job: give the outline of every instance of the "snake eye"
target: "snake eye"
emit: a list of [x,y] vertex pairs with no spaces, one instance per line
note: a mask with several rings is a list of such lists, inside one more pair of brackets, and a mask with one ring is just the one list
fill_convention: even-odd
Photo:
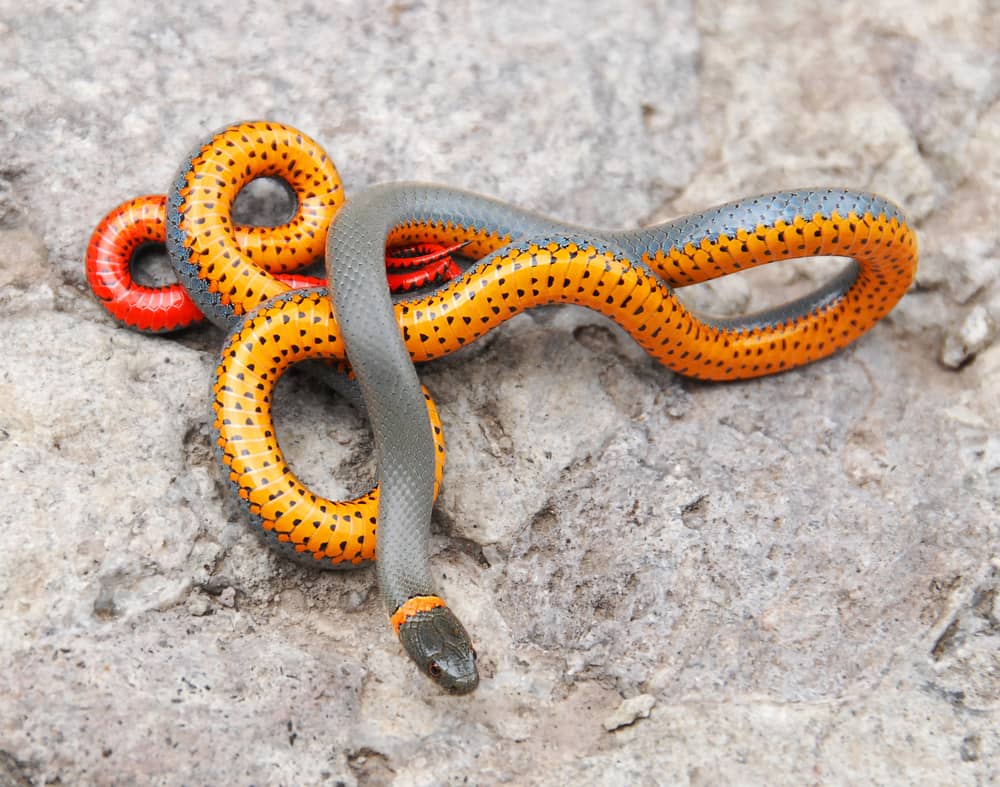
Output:
[[477,661],[478,659],[478,654],[476,650],[474,648],[470,648],[470,651],[473,661]]
[[435,678],[440,677],[442,670],[440,666],[437,662],[432,661],[428,666],[428,671],[431,676]]

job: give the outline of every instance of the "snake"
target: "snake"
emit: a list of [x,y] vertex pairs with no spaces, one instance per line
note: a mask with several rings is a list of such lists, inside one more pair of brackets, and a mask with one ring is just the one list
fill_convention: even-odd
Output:
[[[573,304],[594,309],[622,327],[650,356],[677,374],[704,380],[741,380],[781,372],[824,358],[860,337],[891,310],[914,281],[918,254],[916,235],[899,207],[879,195],[844,189],[808,189],[778,192],[739,200],[647,228],[621,231],[595,230],[561,222],[483,195],[430,184],[399,183],[374,186],[345,201],[331,162],[316,143],[293,128],[266,120],[228,126],[195,147],[178,172],[167,198],[167,247],[180,281],[203,314],[229,330],[213,380],[213,431],[216,451],[251,522],[274,549],[295,560],[331,570],[374,563],[381,597],[400,642],[418,668],[451,694],[469,693],[479,684],[476,650],[466,629],[433,587],[428,558],[430,515],[442,478],[445,449],[441,422],[428,391],[420,385],[413,363],[434,360],[469,344],[517,314],[544,304]],[[275,384],[291,365],[320,362],[360,391],[360,402],[372,424],[378,470],[377,485],[353,501],[331,501],[311,491],[292,473],[277,441],[271,407]],[[723,319],[696,315],[683,305],[674,290],[776,261],[821,256],[849,257],[844,270],[805,296],[762,312]],[[257,245],[246,245],[232,220],[232,206],[239,191],[257,176],[283,179],[297,196],[296,215]],[[434,281],[419,292],[391,292],[384,272],[386,247],[422,248],[459,249],[465,261],[460,277]],[[291,269],[285,245],[300,239],[314,258],[324,243],[328,285],[291,289],[274,275]]]
[[[151,194],[130,199],[118,205],[103,217],[92,234],[85,256],[85,272],[88,283],[101,304],[120,325],[140,332],[153,334],[179,331],[205,321],[205,316],[180,283],[154,286],[138,284],[132,276],[132,267],[141,251],[149,247],[165,247],[167,239],[166,195]],[[456,277],[460,272],[452,257],[462,244],[446,247],[436,244],[413,244],[386,251],[386,277],[392,292],[404,292]],[[250,247],[252,237],[271,238],[271,248],[278,248],[274,227],[234,224],[234,239],[241,249]],[[277,280],[292,289],[326,285],[323,278],[287,271],[274,275]],[[257,258],[264,271],[275,263],[277,256],[264,253]],[[299,266],[311,262],[308,251],[304,255],[295,248]]]

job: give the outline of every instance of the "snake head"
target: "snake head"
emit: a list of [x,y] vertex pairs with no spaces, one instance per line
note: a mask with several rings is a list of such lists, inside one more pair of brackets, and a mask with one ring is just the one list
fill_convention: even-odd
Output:
[[406,651],[421,670],[445,690],[453,694],[467,694],[477,687],[479,679],[476,663],[477,656],[467,632],[454,614],[443,603],[439,606],[412,611],[404,617],[397,627],[398,636]]

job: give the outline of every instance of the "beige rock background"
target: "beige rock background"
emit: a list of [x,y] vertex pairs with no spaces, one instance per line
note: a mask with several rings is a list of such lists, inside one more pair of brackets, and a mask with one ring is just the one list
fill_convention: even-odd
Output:
[[[0,1],[0,515],[0,784],[445,784],[994,783],[1000,779],[1000,343],[1000,6],[990,0],[817,4],[693,2],[502,4],[451,2],[229,4],[216,0],[171,4]],[[282,562],[260,546],[226,496],[210,450],[207,388],[221,334],[210,327],[153,339],[117,328],[88,293],[81,263],[91,230],[109,208],[137,194],[163,192],[185,152],[208,131],[234,120],[265,117],[294,124],[321,142],[337,162],[349,194],[378,181],[422,178],[487,192],[566,219],[601,226],[637,226],[757,192],[819,184],[878,190],[907,208],[923,243],[919,281],[890,318],[838,357],[780,377],[730,385],[692,384],[657,367],[605,319],[576,309],[547,310],[519,317],[470,350],[421,371],[442,410],[450,452],[433,547],[439,585],[476,637],[486,678],[471,698],[444,697],[409,665],[385,622],[370,571],[323,575]],[[369,437],[358,416],[305,377],[289,377],[280,395],[281,439],[300,475],[328,495],[356,490],[373,476]],[[716,314],[750,310],[808,287],[830,266],[797,264],[725,281],[690,294],[689,301]]]

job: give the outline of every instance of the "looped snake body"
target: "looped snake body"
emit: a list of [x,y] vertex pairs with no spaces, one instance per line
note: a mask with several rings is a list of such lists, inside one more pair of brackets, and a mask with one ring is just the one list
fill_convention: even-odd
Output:
[[[835,189],[786,191],[733,202],[653,227],[630,231],[599,231],[564,224],[477,194],[414,182],[376,186],[342,203],[339,181],[325,178],[329,160],[307,137],[278,124],[250,123],[229,127],[193,152],[168,197],[168,245],[180,278],[202,311],[231,329],[215,376],[213,409],[218,450],[236,493],[279,550],[325,567],[351,567],[374,559],[376,531],[380,591],[402,643],[420,667],[447,690],[463,694],[478,685],[474,651],[465,630],[433,589],[427,559],[430,515],[443,464],[444,446],[433,402],[420,385],[413,364],[454,352],[520,312],[543,304],[570,303],[595,309],[621,325],[652,357],[677,373],[705,380],[739,380],[779,372],[825,357],[858,338],[893,308],[913,281],[917,258],[916,236],[897,207],[875,194]],[[293,363],[321,358],[356,377],[375,436],[379,486],[354,502],[335,503],[312,493],[291,473],[275,438],[270,402],[277,378]],[[232,200],[248,181],[263,174],[285,179],[298,194],[297,233],[310,233],[309,254],[321,253],[324,239],[329,287],[288,291],[238,246],[230,218]],[[811,294],[762,313],[724,320],[700,318],[684,307],[672,290],[774,261],[815,256],[850,257],[848,268]],[[474,261],[458,279],[394,299],[386,282],[384,259],[387,244],[464,244],[463,254]]]

